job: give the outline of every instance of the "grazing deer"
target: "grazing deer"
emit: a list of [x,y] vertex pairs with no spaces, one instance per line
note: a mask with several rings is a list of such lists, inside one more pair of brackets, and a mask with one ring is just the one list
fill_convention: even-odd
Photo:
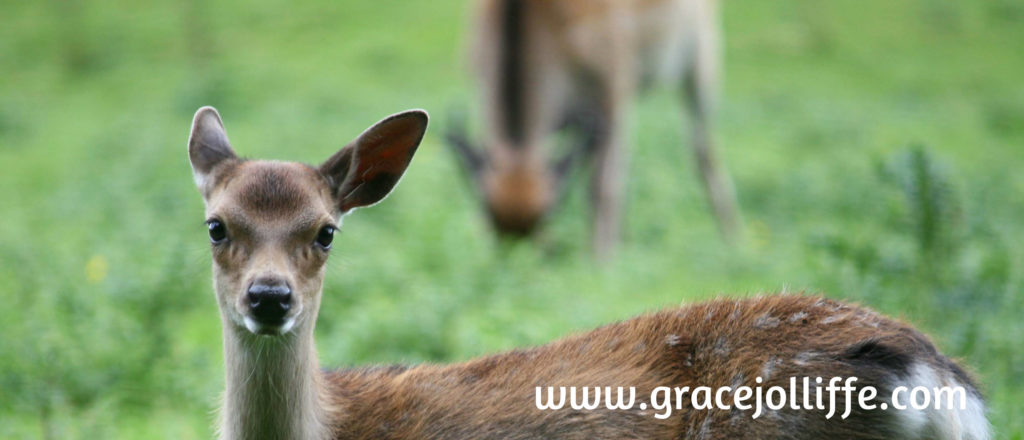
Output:
[[[715,158],[709,128],[718,74],[718,30],[715,0],[482,0],[475,22],[473,58],[482,93],[486,137],[484,150],[473,145],[460,121],[448,133],[447,138],[477,188],[489,217],[498,232],[525,236],[534,230],[559,199],[567,172],[580,156],[593,156],[595,161],[590,185],[593,220],[593,245],[598,258],[607,256],[617,239],[624,184],[626,121],[629,106],[639,88],[657,81],[675,81],[685,90],[686,103],[692,123],[692,143],[707,195],[725,239],[731,240],[740,232],[731,180]],[[545,145],[559,128],[570,128],[583,136],[565,157],[555,162]]]
[[[937,352],[931,341],[911,327],[862,308],[808,296],[776,296],[736,300],[718,300],[642,316],[539,347],[485,357],[460,364],[374,367],[329,372],[319,369],[313,336],[321,299],[325,263],[342,216],[356,208],[374,204],[388,195],[405,171],[426,129],[427,113],[413,110],[385,118],[317,167],[297,163],[239,159],[233,151],[217,111],[206,106],[195,114],[188,149],[195,180],[204,199],[213,260],[214,285],[222,319],[226,383],[220,432],[223,439],[817,439],[988,439],[983,402],[971,378],[955,363]],[[755,419],[750,410],[694,409],[673,393],[670,397],[679,412],[663,419],[640,404],[617,410],[599,408],[589,411],[539,409],[538,386],[635,387],[640,397],[659,387],[786,385],[786,377],[858,377],[861,384],[879,388],[879,397],[898,386],[962,386],[965,406],[957,410],[869,411],[855,406],[849,418],[828,420],[821,410],[778,409]]]

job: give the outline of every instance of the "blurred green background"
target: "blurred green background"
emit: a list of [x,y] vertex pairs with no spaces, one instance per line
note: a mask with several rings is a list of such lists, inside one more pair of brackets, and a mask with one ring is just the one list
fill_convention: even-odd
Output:
[[547,340],[654,309],[726,294],[809,291],[863,303],[921,326],[947,352],[971,365],[985,387],[998,439],[1024,439],[1024,318],[1024,81],[1024,2],[1017,0],[777,0],[731,0],[723,2],[726,43],[725,87],[717,132],[725,162],[735,179],[748,230],[748,244],[732,249],[720,242],[695,174],[676,90],[655,90],[639,101],[632,115],[630,175],[623,247],[613,264],[598,268],[588,259],[583,181],[577,176],[569,202],[555,217],[539,245],[496,243],[440,139],[447,109],[474,102],[465,59],[466,0],[421,2],[259,0],[238,4],[222,1],[50,0],[0,3],[0,404],[0,438],[210,438],[223,377],[220,337],[201,202],[192,182],[185,147],[191,115],[201,104],[218,106],[236,149],[245,156],[320,162],[380,117],[416,106],[433,111],[433,126],[403,183],[386,203],[348,217],[331,259],[317,337],[324,366],[393,362],[450,361]]

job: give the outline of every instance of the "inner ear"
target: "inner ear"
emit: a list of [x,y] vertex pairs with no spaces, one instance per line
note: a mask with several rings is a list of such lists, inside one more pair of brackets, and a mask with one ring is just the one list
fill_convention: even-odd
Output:
[[387,117],[371,127],[321,165],[319,170],[330,180],[339,211],[343,214],[355,208],[372,205],[386,197],[394,188],[406,170],[425,133],[428,121],[427,112],[420,110],[411,110]]

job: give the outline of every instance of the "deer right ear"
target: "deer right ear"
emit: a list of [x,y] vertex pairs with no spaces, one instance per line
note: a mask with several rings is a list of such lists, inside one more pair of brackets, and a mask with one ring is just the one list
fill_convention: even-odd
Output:
[[428,121],[428,114],[422,110],[411,110],[387,117],[365,131],[351,143],[332,156],[320,166],[320,172],[329,179],[336,201],[338,211],[343,215],[356,208],[373,205],[387,196],[402,177],[425,133]]
[[221,119],[216,109],[206,106],[199,109],[194,116],[188,145],[189,157],[195,181],[200,190],[204,190],[209,181],[213,171],[216,167],[226,161],[236,159],[237,156],[231,147]]

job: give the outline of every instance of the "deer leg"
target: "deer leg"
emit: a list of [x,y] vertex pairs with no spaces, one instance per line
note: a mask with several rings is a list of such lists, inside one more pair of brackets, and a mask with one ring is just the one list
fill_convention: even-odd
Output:
[[600,101],[599,107],[601,124],[592,135],[595,148],[594,155],[594,167],[590,183],[593,220],[593,229],[592,244],[595,257],[600,261],[606,260],[611,257],[618,242],[624,191],[626,165],[625,138],[626,112],[629,102],[629,91],[627,79],[613,75],[605,86]]
[[720,231],[727,242],[734,243],[740,239],[740,221],[736,204],[735,193],[731,179],[717,157],[710,131],[710,126],[717,92],[718,52],[716,37],[713,32],[702,32],[694,49],[691,67],[685,79],[686,102],[692,124],[692,143],[698,170],[701,176],[708,200],[714,213]]

